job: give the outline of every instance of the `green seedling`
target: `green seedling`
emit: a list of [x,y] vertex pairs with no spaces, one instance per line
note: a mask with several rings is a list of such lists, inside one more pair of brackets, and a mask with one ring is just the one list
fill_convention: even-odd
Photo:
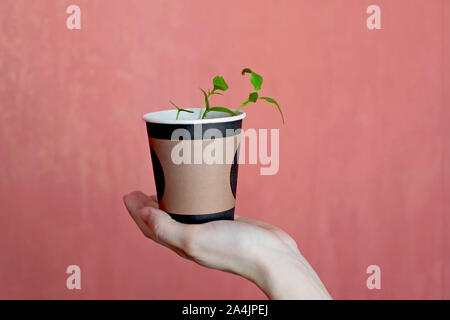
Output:
[[194,113],[193,111],[185,109],[179,107],[174,103],[172,101],[168,101],[179,111],[177,111],[176,120],[178,120],[180,112],[183,112]]
[[[250,81],[253,87],[253,91],[249,95],[247,99],[235,110],[224,107],[215,106],[211,107],[210,98],[214,95],[224,95],[220,91],[224,92],[229,88],[223,77],[219,76],[214,77],[213,82],[213,89],[206,92],[204,89],[200,88],[204,97],[204,101],[200,109],[199,119],[204,119],[209,112],[214,111],[227,113],[231,115],[237,115],[241,109],[251,103],[255,103],[260,100],[263,100],[276,106],[282,118],[284,124],[284,116],[280,107],[276,100],[272,98],[264,96],[258,96],[262,86],[263,80],[262,76],[254,72],[248,68],[244,68],[241,73],[243,75],[250,74]],[[170,103],[178,109],[176,119],[178,119],[180,112],[186,112],[193,113],[193,111],[181,108],[170,101]]]

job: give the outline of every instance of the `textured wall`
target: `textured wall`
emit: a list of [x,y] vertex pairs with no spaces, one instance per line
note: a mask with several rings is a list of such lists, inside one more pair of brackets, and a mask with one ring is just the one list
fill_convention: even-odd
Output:
[[[259,176],[259,166],[243,165],[239,171],[237,213],[274,223],[292,234],[335,298],[450,298],[450,139],[449,83],[450,69],[450,4],[447,0],[243,1],[173,1],[1,0],[0,13],[0,298],[265,298],[254,285],[238,277],[199,267],[143,238],[121,203],[123,194],[135,189],[155,193],[145,127],[141,114],[167,107],[169,99],[191,107],[202,101],[198,87],[208,85],[215,74],[222,74],[231,86],[227,96],[217,98],[224,105],[237,105],[246,95],[250,85],[239,75],[240,68],[250,66],[265,77],[264,92],[279,99],[288,121],[283,127],[276,111],[267,105],[250,106],[244,128],[280,128],[280,172],[273,176]],[[67,291],[65,268],[72,263],[82,267],[82,291]],[[382,291],[369,291],[366,287],[366,266],[378,264],[382,272]],[[378,3],[382,11],[382,30],[369,31],[366,26],[366,7]],[[71,4],[82,7],[82,30],[66,29],[66,7]]]

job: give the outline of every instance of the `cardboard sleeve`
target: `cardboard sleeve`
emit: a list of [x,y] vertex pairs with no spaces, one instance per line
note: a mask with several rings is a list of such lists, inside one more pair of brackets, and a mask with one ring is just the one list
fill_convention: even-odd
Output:
[[[172,140],[172,132],[178,128],[172,125],[163,125],[159,124],[158,128],[152,128],[153,123],[147,123],[147,128],[157,194],[160,209],[164,210],[176,220],[187,223],[199,223],[222,219],[233,219],[236,196],[241,120],[237,123],[225,123],[211,124],[206,128],[187,128],[187,132],[202,132],[202,135],[191,136],[182,140]],[[217,129],[216,133],[224,133],[223,137],[215,137],[207,139],[203,139],[205,131],[212,128]],[[164,134],[156,131],[163,130],[166,126]],[[234,130],[225,130],[230,127]],[[192,127],[203,125],[196,124]]]

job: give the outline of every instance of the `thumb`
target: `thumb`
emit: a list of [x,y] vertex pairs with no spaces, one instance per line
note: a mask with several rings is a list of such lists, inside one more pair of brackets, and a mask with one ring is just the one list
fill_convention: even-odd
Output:
[[166,212],[154,207],[143,207],[140,212],[140,216],[142,220],[148,228],[148,236],[155,241],[163,245],[170,247],[182,248],[186,245],[187,226],[172,219]]

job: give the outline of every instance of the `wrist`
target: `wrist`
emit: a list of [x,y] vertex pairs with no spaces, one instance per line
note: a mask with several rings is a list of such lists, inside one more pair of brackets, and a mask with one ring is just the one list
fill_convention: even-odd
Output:
[[276,250],[259,258],[257,264],[258,272],[256,272],[257,277],[254,281],[265,293],[269,299],[300,299],[311,300],[332,299],[314,271],[305,259],[297,252],[290,250]]

